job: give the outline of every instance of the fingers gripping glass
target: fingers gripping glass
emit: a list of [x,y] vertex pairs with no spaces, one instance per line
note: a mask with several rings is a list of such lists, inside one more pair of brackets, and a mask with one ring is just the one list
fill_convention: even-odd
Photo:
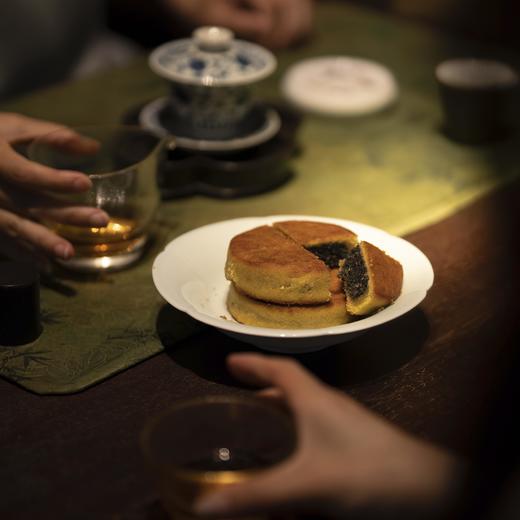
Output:
[[75,206],[88,206],[103,209],[111,217],[106,227],[83,227],[50,221],[45,222],[49,227],[72,243],[76,252],[75,257],[63,263],[69,268],[84,271],[93,271],[126,267],[138,259],[147,240],[149,229],[159,201],[156,177],[157,165],[166,146],[172,147],[171,139],[161,140],[151,133],[136,127],[111,126],[103,127],[94,126],[71,129],[60,129],[35,140],[29,148],[29,159],[57,169],[80,171],[87,174],[92,182],[92,188],[81,194],[54,195],[62,202]]

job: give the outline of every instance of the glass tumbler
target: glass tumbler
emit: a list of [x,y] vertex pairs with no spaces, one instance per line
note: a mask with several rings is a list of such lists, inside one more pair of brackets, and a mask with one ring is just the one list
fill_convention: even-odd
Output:
[[166,148],[173,149],[173,138],[159,138],[150,132],[137,127],[125,126],[93,126],[56,130],[35,140],[29,147],[28,156],[32,160],[54,168],[80,171],[88,175],[93,185],[89,191],[78,194],[51,194],[70,206],[88,206],[100,208],[108,213],[110,220],[106,227],[83,227],[50,221],[45,221],[46,225],[71,242],[76,250],[73,258],[59,263],[70,269],[81,271],[103,271],[123,268],[135,262],[141,255],[149,234],[149,229],[159,202],[159,194],[156,177],[158,164]]
[[155,478],[164,508],[173,519],[193,519],[192,505],[204,493],[251,478],[267,468],[284,460],[293,452],[296,442],[296,434],[292,419],[288,413],[264,400],[255,397],[215,396],[179,402],[147,422],[141,436],[141,446],[147,463]]

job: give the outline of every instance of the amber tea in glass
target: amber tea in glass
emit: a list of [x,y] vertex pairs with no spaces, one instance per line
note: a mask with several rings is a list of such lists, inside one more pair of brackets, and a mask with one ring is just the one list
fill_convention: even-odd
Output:
[[192,511],[193,504],[203,494],[220,487],[234,484],[253,477],[263,470],[280,462],[289,456],[294,449],[296,441],[295,429],[291,418],[287,413],[263,400],[251,397],[215,396],[180,402],[148,422],[142,433],[141,444],[147,462],[156,480],[163,505],[172,518],[194,518]]

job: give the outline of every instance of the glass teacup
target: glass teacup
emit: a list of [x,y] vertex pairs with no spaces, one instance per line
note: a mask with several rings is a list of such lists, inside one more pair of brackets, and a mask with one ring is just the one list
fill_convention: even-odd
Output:
[[[292,453],[296,444],[296,433],[292,419],[288,413],[262,399],[250,397],[226,396],[211,396],[203,398],[181,401],[147,422],[141,436],[141,446],[147,463],[155,477],[163,505],[173,519],[194,519],[192,508],[197,499],[207,492],[254,477],[260,472],[282,461]],[[255,520],[266,518],[254,516]]]
[[68,268],[81,271],[93,271],[117,269],[128,266],[139,258],[147,241],[149,229],[159,202],[159,195],[156,176],[158,163],[165,148],[173,148],[172,138],[161,139],[150,132],[137,127],[125,126],[92,126],[57,130],[35,140],[29,147],[28,154],[30,159],[54,168],[80,171],[88,175],[92,182],[92,189],[80,194],[54,195],[72,205],[97,207],[107,212],[110,218],[108,225],[104,227],[82,227],[47,221],[46,225],[71,242],[75,249],[75,256],[69,260],[60,262]]

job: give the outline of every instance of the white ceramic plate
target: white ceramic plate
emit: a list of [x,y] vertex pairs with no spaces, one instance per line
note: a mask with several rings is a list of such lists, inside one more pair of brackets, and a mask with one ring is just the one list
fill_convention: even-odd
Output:
[[[346,341],[369,329],[399,317],[420,303],[433,283],[433,269],[427,257],[415,246],[403,239],[391,235],[379,229],[352,221],[311,216],[277,215],[277,216],[242,218],[219,222],[201,227],[182,235],[170,242],[155,259],[152,270],[153,280],[158,291],[171,305],[200,321],[218,328],[223,332],[237,339],[267,350],[288,353],[300,353],[313,351]],[[229,283],[225,278],[224,269],[229,241],[233,236],[253,228],[281,220],[310,220],[336,224],[347,228],[358,234],[360,238],[376,245],[402,264],[404,273],[402,294],[393,304],[376,314],[349,324],[317,329],[280,329],[256,327],[238,323],[230,315],[226,306],[226,299]]]

